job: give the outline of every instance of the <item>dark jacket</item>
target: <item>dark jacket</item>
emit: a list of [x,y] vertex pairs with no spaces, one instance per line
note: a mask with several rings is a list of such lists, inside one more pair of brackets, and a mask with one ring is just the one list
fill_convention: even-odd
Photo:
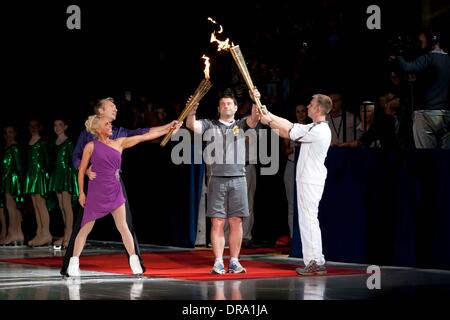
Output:
[[417,73],[417,94],[418,100],[415,107],[416,110],[450,110],[449,96],[450,80],[450,57],[442,51],[440,52],[432,51],[411,62],[407,62],[401,57],[399,57],[399,63],[402,70],[412,73]]

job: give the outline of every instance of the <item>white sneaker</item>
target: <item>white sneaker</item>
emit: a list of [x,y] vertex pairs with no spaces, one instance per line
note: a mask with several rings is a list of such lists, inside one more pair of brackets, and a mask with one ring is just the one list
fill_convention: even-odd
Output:
[[78,277],[80,276],[79,261],[79,257],[76,257],[74,256],[70,258],[69,265],[67,271],[67,272],[69,276]]
[[230,261],[228,272],[229,273],[246,273],[246,269],[241,265],[239,261],[235,260],[234,261]]
[[133,274],[142,274],[143,272],[143,270],[140,263],[139,258],[136,254],[129,256],[129,263]]

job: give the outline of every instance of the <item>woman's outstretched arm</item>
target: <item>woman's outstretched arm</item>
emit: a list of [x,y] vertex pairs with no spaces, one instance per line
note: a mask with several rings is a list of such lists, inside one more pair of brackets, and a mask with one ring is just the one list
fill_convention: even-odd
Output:
[[175,120],[163,126],[155,127],[151,128],[147,133],[137,136],[129,137],[118,139],[121,143],[121,148],[124,149],[132,147],[141,142],[152,140],[160,137],[168,133],[172,127],[175,128],[174,134],[179,128],[182,124]]

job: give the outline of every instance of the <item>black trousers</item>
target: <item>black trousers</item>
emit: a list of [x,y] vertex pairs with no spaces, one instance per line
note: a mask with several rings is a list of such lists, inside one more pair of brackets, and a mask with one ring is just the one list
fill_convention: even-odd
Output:
[[[83,216],[83,207],[80,206],[80,209],[75,222],[73,226],[73,229],[69,243],[65,253],[62,266],[60,272],[60,274],[64,276],[68,276],[67,271],[70,259],[73,255],[75,240],[81,228],[81,224]],[[132,221],[132,217],[128,202],[128,198],[126,192],[122,179],[120,179],[123,192],[125,199],[126,221],[129,229],[132,235],[134,242],[135,252],[138,256],[143,270],[145,273],[145,267],[141,256],[140,251],[135,232],[133,226]],[[85,180],[85,194],[87,194],[87,184]],[[126,252],[128,257],[129,258],[128,252]]]

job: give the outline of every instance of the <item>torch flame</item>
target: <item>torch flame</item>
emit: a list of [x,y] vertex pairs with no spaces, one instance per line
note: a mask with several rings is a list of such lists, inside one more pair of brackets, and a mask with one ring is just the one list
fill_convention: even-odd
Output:
[[216,38],[215,33],[214,31],[211,35],[210,41],[211,43],[216,42],[217,42],[218,46],[218,50],[217,51],[225,50],[229,50],[230,48],[229,39],[228,37],[225,41],[221,41]]
[[[214,24],[218,25],[218,23],[214,20],[212,18],[208,17],[208,20],[212,22]],[[219,34],[223,32],[223,28],[220,24],[219,26],[220,30],[218,32]]]
[[208,58],[205,54],[204,56],[203,54],[202,59],[206,60],[205,61],[205,70],[204,68],[205,79],[208,80],[210,79],[210,75],[209,70],[210,72],[210,67],[209,56]]
[[[231,48],[229,43],[229,39],[228,37],[225,41],[221,41],[217,39],[216,34],[215,36],[216,31],[215,31],[211,34],[210,43],[217,42],[218,46],[218,50],[217,51],[225,50],[229,50]],[[214,20],[212,18],[208,17],[208,21],[210,21],[214,24],[218,25],[218,23]],[[220,25],[219,24],[220,29],[217,33],[219,34],[223,32],[223,27]]]

